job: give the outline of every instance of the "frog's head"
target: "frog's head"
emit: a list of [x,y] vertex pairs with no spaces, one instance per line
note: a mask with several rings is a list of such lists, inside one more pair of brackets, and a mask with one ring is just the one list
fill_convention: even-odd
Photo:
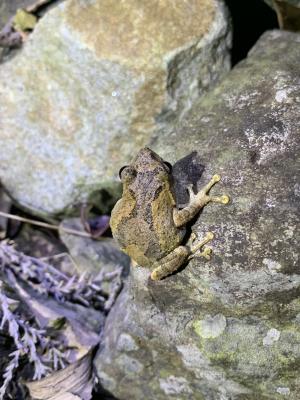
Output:
[[131,164],[127,166],[121,167],[119,174],[121,181],[124,183],[134,179],[138,174],[144,174],[151,173],[151,175],[157,175],[159,174],[168,175],[171,173],[172,167],[169,163],[164,161],[160,156],[149,148],[145,147],[140,150]]

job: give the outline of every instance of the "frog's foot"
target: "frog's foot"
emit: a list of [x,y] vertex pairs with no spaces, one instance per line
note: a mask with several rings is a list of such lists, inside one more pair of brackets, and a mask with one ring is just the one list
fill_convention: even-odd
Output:
[[[229,201],[229,196],[225,195],[219,196],[209,196],[208,193],[212,187],[214,185],[218,182],[219,182],[221,178],[220,175],[215,174],[211,179],[208,184],[203,187],[198,193],[194,195],[195,200],[199,202],[200,204],[203,200],[204,201],[204,205],[211,201],[221,203],[226,205]],[[189,186],[188,190],[191,196],[191,189]]]
[[207,203],[212,202],[226,204],[230,201],[229,196],[225,195],[219,196],[210,196],[208,193],[212,187],[214,185],[221,180],[220,175],[214,175],[207,185],[204,186],[198,193],[194,193],[192,185],[189,185],[187,188],[190,198],[189,204],[184,208],[180,210],[175,208],[173,214],[174,223],[178,227],[184,225],[192,219]]
[[205,247],[207,248],[204,248],[202,252],[196,255],[199,256],[203,257],[208,260],[210,260],[211,259],[212,249],[209,247]]
[[[195,246],[191,247],[190,254],[188,258],[189,259],[193,258],[193,257],[197,251],[201,249],[203,246],[214,238],[214,234],[212,232],[208,232],[202,241],[198,242]],[[210,260],[212,251],[212,249],[208,247],[205,247],[201,253],[197,254],[197,256],[201,256],[207,259],[208,260]]]

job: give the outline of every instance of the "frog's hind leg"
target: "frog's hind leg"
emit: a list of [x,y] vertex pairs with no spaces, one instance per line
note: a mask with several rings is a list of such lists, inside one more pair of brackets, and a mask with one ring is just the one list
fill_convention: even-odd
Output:
[[[191,247],[185,246],[180,246],[176,248],[170,253],[166,256],[155,263],[155,268],[151,274],[151,280],[159,280],[169,275],[174,272],[181,267],[184,263],[190,259],[208,242],[213,239],[214,235],[210,232],[208,232],[203,240],[199,242],[195,245]],[[206,258],[206,259],[210,259],[210,255],[212,250],[210,248],[206,248],[200,253],[196,256],[202,256]]]
[[173,250],[173,251],[163,258],[159,260],[154,264],[155,268],[151,274],[151,280],[159,280],[169,275],[174,272],[187,261],[190,254],[190,249],[186,246],[179,246]]

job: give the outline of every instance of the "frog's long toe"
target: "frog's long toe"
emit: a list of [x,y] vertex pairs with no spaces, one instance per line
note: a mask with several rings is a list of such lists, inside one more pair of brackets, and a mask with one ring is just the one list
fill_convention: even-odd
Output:
[[228,204],[230,200],[229,196],[227,195],[223,195],[221,196],[209,196],[210,200],[210,201],[223,204]]
[[[208,232],[205,236],[203,240],[196,244],[195,246],[191,247],[191,253],[189,258],[193,258],[191,257],[206,244],[214,238],[214,234],[212,232]],[[198,254],[201,256],[203,255],[206,259],[207,257],[207,255],[211,253],[211,248],[210,251],[209,251],[205,249],[202,253]]]
[[220,175],[216,174],[215,174],[206,185],[202,188],[200,192],[204,194],[205,195],[209,192],[212,187],[213,186],[218,182],[222,179],[221,178]]

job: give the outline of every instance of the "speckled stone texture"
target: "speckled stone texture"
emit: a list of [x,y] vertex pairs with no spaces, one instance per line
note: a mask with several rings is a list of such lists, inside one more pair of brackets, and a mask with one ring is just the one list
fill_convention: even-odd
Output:
[[1,65],[0,80],[0,178],[12,197],[24,207],[44,216],[65,213],[74,202],[85,200],[103,187],[113,195],[117,182],[117,172],[162,124],[172,124],[175,118],[184,114],[198,98],[216,83],[229,69],[230,32],[227,13],[222,0],[190,0],[186,2],[179,0],[154,1],[140,0],[115,1],[111,0],[66,0],[45,15],[39,22],[22,51],[10,61]]
[[196,257],[182,270],[160,282],[149,281],[149,271],[138,267],[132,269],[125,287],[107,321],[104,338],[95,362],[96,369],[103,387],[117,398],[123,400],[132,399],[261,400],[300,399],[300,309],[299,229],[300,105],[300,36],[282,31],[272,31],[263,35],[245,60],[236,66],[221,84],[196,104],[184,119],[179,121],[175,131],[164,130],[153,137],[152,148],[167,160],[174,162],[196,149],[205,170],[199,183],[199,188],[215,173],[220,173],[224,179],[211,190],[213,194],[228,192],[232,200],[228,206],[212,204],[207,205],[192,228],[200,238],[208,231],[216,233],[212,245],[214,253],[210,262]]

